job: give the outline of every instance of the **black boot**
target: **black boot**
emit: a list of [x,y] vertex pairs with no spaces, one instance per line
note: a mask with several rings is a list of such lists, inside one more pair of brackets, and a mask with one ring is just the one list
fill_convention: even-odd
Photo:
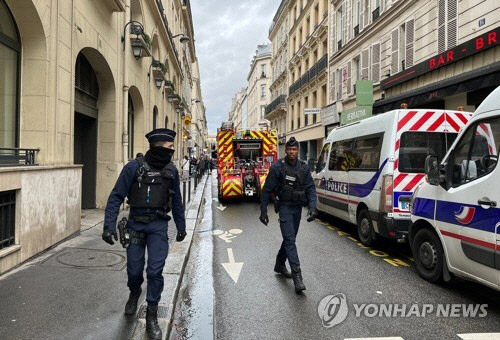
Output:
[[163,339],[162,338],[162,332],[158,324],[157,314],[158,306],[152,306],[148,305],[146,312],[146,331],[150,339],[159,340]]
[[284,262],[281,262],[277,257],[276,262],[274,269],[275,272],[282,275],[287,278],[292,278],[292,274],[288,271]]
[[139,299],[142,292],[141,288],[139,291],[135,292],[130,292],[129,298],[126,304],[125,309],[125,314],[128,315],[133,315],[137,312],[137,308],[138,300]]
[[301,293],[304,290],[306,290],[306,288],[303,282],[300,267],[296,268],[292,268],[292,277],[294,282],[295,290],[297,294]]

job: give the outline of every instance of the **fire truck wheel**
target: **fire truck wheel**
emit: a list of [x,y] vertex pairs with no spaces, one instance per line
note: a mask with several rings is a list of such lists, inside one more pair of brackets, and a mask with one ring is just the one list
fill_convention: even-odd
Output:
[[357,223],[359,239],[363,245],[368,246],[372,245],[374,241],[374,231],[371,219],[369,215],[368,210],[364,209],[360,211],[358,216]]

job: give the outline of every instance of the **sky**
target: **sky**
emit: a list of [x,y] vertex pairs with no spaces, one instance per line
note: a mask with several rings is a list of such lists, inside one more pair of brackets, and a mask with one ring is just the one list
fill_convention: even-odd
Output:
[[215,134],[222,121],[227,120],[232,98],[241,88],[246,86],[251,62],[258,44],[269,43],[268,31],[281,0],[191,0],[191,6],[193,18],[195,45],[200,68],[203,100],[205,104],[209,133]]

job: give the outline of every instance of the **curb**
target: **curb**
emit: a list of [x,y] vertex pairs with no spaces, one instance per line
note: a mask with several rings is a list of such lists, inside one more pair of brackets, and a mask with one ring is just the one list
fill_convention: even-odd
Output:
[[[201,203],[208,178],[208,175],[205,175],[195,191],[193,200],[187,204],[186,225],[187,236],[183,242],[175,242],[172,246],[167,257],[163,271],[164,281],[164,288],[162,292],[162,298],[158,306],[158,323],[162,331],[162,335],[165,340],[170,332],[175,307],[184,272],[190,252],[194,231],[197,226],[197,222],[201,207],[203,206]],[[134,330],[130,339],[147,339],[146,331],[145,314],[147,303],[144,301],[138,309]]]

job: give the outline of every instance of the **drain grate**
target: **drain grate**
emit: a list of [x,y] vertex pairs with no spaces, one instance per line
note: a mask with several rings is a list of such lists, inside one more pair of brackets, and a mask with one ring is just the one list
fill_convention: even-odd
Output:
[[110,251],[99,249],[76,248],[68,247],[45,260],[41,265],[81,269],[88,269],[107,270],[120,271],[126,266],[126,257],[125,252],[115,251]]
[[[164,319],[168,318],[168,307],[159,305],[158,308],[158,318],[160,318]],[[145,319],[147,306],[146,304],[145,304],[140,307],[138,315],[138,318],[143,319]]]

